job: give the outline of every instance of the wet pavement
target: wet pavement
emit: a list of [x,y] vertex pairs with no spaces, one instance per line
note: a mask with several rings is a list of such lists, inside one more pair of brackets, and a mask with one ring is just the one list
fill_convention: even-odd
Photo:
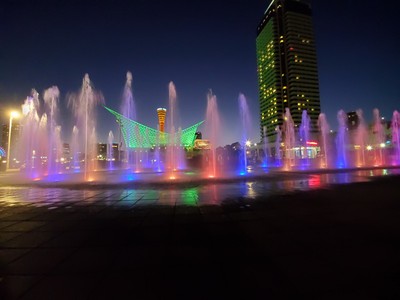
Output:
[[392,170],[372,170],[359,173],[309,174],[273,181],[258,180],[214,184],[159,187],[104,189],[100,187],[88,189],[1,186],[0,194],[0,299],[211,299],[231,297],[245,299],[276,299],[305,297],[311,299],[399,299],[400,292],[400,178],[396,176],[381,176],[396,173]]

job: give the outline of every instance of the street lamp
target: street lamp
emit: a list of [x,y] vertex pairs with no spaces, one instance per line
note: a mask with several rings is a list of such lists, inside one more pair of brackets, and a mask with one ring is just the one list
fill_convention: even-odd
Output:
[[6,170],[8,170],[10,165],[11,156],[10,153],[11,139],[12,125],[12,121],[14,118],[18,118],[20,115],[18,112],[14,111],[13,110],[10,114],[9,128],[8,139],[7,156]]

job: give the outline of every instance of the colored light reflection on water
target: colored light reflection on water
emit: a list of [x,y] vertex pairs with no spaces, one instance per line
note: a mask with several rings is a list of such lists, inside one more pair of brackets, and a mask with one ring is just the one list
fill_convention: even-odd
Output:
[[191,206],[196,206],[199,198],[199,193],[198,188],[194,187],[196,188],[191,188],[187,189],[182,192],[182,200],[183,204]]
[[[392,175],[400,173],[400,169],[377,169],[375,170],[358,170],[350,172],[344,172],[309,174],[297,173],[293,175],[287,173],[273,176],[269,174],[264,177],[247,178],[234,181],[213,182],[212,180],[202,184],[185,183],[181,184],[177,181],[172,185],[139,185],[135,188],[124,189],[124,187],[101,185],[88,185],[88,189],[81,185],[78,189],[74,189],[74,184],[66,185],[67,188],[57,187],[24,186],[20,187],[0,186],[0,202],[4,205],[27,205],[56,207],[61,208],[76,205],[90,205],[94,203],[98,204],[124,206],[124,209],[130,209],[139,205],[186,205],[190,206],[203,205],[218,205],[227,199],[256,199],[260,197],[267,200],[270,195],[290,193],[297,190],[303,191],[328,187],[333,184],[344,184],[355,182],[368,181],[375,177]],[[135,180],[137,175],[132,173],[122,175],[113,175],[113,180],[117,179],[122,181]],[[58,176],[52,176],[47,179],[58,180]],[[2,177],[8,174],[0,174],[1,183]],[[161,179],[166,178],[157,174]]]
[[48,176],[47,176],[45,180],[49,182],[58,182],[62,181],[65,177],[63,174],[52,174]]
[[137,174],[133,173],[129,173],[122,175],[121,179],[124,181],[133,181],[137,179]]

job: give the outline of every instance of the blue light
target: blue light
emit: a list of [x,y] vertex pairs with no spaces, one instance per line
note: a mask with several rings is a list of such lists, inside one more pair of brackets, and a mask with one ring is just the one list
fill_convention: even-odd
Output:
[[6,153],[4,149],[1,147],[0,148],[0,157],[6,157]]
[[46,181],[51,182],[58,182],[63,180],[65,176],[62,174],[52,174],[48,176],[47,175]]
[[124,181],[133,181],[137,179],[137,176],[135,174],[131,173],[125,173],[127,174],[123,174],[121,177],[121,180]]

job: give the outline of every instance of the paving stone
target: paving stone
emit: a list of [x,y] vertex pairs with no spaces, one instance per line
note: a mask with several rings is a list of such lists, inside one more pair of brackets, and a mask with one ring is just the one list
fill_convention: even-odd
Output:
[[5,243],[4,242],[4,247],[9,248],[33,248],[38,246],[50,240],[55,237],[55,233],[43,232],[27,232],[21,234],[9,241]]
[[55,299],[59,300],[63,299],[67,300],[74,299],[91,299],[90,295],[99,288],[99,284],[103,277],[102,275],[82,276],[75,276],[54,275],[52,276],[45,276],[29,290],[24,295],[21,299]]
[[101,248],[81,248],[76,251],[53,270],[52,270],[55,274],[64,275],[68,275],[73,276],[81,274],[82,275],[95,275],[101,273],[107,273],[111,267],[112,257],[112,252],[108,249],[99,247]]
[[[3,270],[7,267],[7,265],[13,261],[14,261],[23,255],[30,251],[30,249],[25,248],[23,249],[0,249],[0,269]],[[5,271],[0,271],[0,273],[3,273]]]
[[4,245],[9,241],[21,235],[24,232],[7,232],[1,231],[0,234],[0,245]]
[[0,221],[0,230],[3,230],[1,229],[6,228],[10,226],[11,225],[15,224],[17,222],[13,221]]
[[0,276],[0,299],[18,299],[40,280],[40,276],[30,276],[17,275],[13,276]]
[[4,272],[9,275],[21,275],[19,274],[28,275],[33,275],[48,274],[58,265],[74,252],[74,249],[68,248],[59,248],[55,249],[47,248],[35,248],[28,252],[24,255],[18,259],[8,264]]
[[14,224],[3,229],[3,231],[7,231],[22,232],[30,231],[38,228],[41,227],[46,224],[45,222],[31,221],[22,221],[14,223]]

